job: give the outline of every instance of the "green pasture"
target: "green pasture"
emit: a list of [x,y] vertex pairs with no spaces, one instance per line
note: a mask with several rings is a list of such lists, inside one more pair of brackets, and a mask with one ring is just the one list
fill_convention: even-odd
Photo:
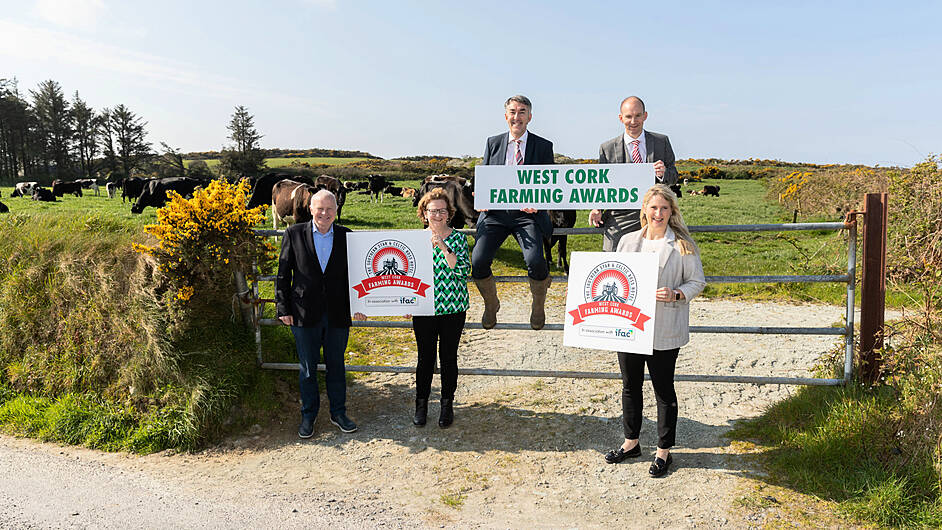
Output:
[[[693,235],[700,246],[706,275],[839,274],[846,270],[846,234],[842,232],[763,232],[759,233],[699,233]],[[701,189],[705,183],[721,186],[720,197],[684,195],[679,202],[687,225],[757,224],[789,222],[790,218],[778,205],[765,200],[765,188],[761,182],[748,180],[706,180],[687,189]],[[421,227],[410,198],[386,196],[382,202],[371,202],[368,195],[353,191],[347,197],[340,222],[353,229],[417,229]],[[32,213],[62,211],[100,211],[142,225],[156,221],[155,209],[149,208],[139,215],[130,214],[130,203],[122,203],[121,198],[109,199],[104,195],[64,196],[54,203],[42,203],[23,198],[9,198],[10,188],[0,188],[5,202],[13,212]],[[709,284],[703,296],[732,296],[762,299],[788,299],[841,304],[845,293],[845,284]],[[497,275],[522,275],[524,270],[522,255],[515,240],[509,237],[497,254],[493,269]],[[568,251],[596,251],[601,249],[602,235],[569,236]],[[579,211],[575,227],[588,227],[588,211]],[[395,186],[418,187],[419,180],[394,181]],[[564,274],[553,264],[553,275]],[[270,221],[259,228],[271,228]],[[559,247],[553,249],[554,261]],[[889,293],[891,303],[895,294]]]
[[[288,158],[283,157],[279,158],[266,158],[265,163],[270,168],[275,168],[289,166],[294,162],[315,165],[319,164],[336,165],[340,165],[369,159],[362,157],[349,157],[345,158],[339,157],[294,157]],[[210,168],[218,166],[220,159],[204,160]],[[184,164],[188,167],[194,160],[185,160]]]

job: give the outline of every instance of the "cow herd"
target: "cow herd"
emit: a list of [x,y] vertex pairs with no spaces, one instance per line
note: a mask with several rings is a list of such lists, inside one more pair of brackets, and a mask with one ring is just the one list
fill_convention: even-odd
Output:
[[[179,177],[153,179],[137,178],[129,178],[104,184],[110,200],[116,198],[117,190],[122,190],[122,202],[127,201],[132,202],[131,213],[140,213],[147,207],[162,207],[167,201],[167,191],[174,190],[184,196],[190,196],[196,188],[206,184],[201,180]],[[58,179],[52,182],[51,190],[42,186],[37,182],[20,182],[15,184],[11,197],[31,197],[34,201],[53,202],[66,195],[83,196],[83,190],[87,190],[96,196],[100,195],[100,187],[95,179],[81,179],[70,181]]]
[[[311,220],[309,207],[310,199],[319,189],[330,190],[337,198],[339,220],[348,193],[370,195],[370,202],[383,203],[386,196],[413,198],[413,206],[417,206],[420,198],[433,189],[443,188],[457,210],[449,225],[455,228],[473,227],[479,214],[473,207],[473,180],[451,175],[434,175],[426,177],[417,189],[396,186],[381,175],[370,175],[363,181],[341,181],[325,174],[316,178],[280,173],[269,173],[253,180],[252,192],[247,207],[252,208],[265,204],[272,205],[273,228],[289,219],[296,223]],[[139,214],[147,207],[163,207],[167,200],[167,193],[172,190],[185,197],[192,196],[195,190],[208,182],[186,177],[148,178],[128,178],[104,184],[109,199],[114,199],[120,189],[123,202],[132,202],[131,213]],[[40,186],[37,182],[20,182],[15,185],[10,197],[29,197],[37,201],[54,201],[66,195],[82,196],[85,189],[98,196],[101,190],[94,179],[82,179],[71,181],[55,180],[51,190]],[[569,270],[566,258],[567,235],[557,235],[543,242],[547,260],[552,262],[552,249],[558,242],[559,248],[557,266]],[[576,211],[551,211],[549,213],[554,228],[571,228],[575,225]],[[707,185],[700,191],[689,190],[689,194],[719,196],[719,186]],[[679,198],[683,195],[680,184],[675,184],[672,188]],[[0,213],[8,212],[9,208],[0,201]]]

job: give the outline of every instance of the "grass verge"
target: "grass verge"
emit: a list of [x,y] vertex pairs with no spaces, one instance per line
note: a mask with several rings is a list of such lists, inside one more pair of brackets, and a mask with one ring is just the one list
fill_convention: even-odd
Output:
[[733,440],[756,444],[754,456],[769,474],[761,480],[769,484],[835,503],[838,511],[864,525],[873,524],[883,527],[939,527],[942,523],[939,475],[933,452],[917,447],[898,447],[893,427],[894,417],[900,413],[898,397],[890,387],[867,389],[855,384],[844,387],[804,387],[791,397],[774,405],[760,417],[742,422],[727,435]]

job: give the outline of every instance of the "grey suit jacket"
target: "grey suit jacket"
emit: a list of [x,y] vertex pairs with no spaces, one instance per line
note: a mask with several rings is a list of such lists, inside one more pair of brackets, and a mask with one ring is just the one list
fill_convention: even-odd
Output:
[[[665,173],[660,182],[668,186],[676,183],[678,179],[678,174],[675,164],[675,157],[667,135],[645,131],[646,162],[651,163],[661,160],[665,165]],[[626,146],[623,133],[616,137],[601,144],[599,155],[599,164],[614,163],[627,163],[631,161],[627,156]],[[602,216],[603,223],[615,216],[631,215],[632,218],[637,218],[639,210],[605,210]]]
[[[673,302],[656,302],[654,336],[654,348],[660,350],[678,348],[689,343],[689,302],[701,293],[706,284],[699,251],[692,254],[682,255],[674,232],[669,227],[665,236],[665,246],[659,254],[659,269],[657,287],[667,287],[684,292],[684,299]],[[640,252],[642,245],[642,241],[646,228],[622,236],[617,246],[617,252]]]

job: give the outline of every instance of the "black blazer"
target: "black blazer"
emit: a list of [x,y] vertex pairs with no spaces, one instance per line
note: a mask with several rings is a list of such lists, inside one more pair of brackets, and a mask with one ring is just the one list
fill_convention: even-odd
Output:
[[[524,158],[524,165],[541,165],[554,164],[554,154],[552,142],[528,131],[527,143]],[[483,165],[504,165],[506,161],[507,147],[509,140],[509,131],[488,138],[483,159]],[[543,233],[544,237],[548,238],[552,237],[552,223],[546,210],[540,210],[533,214],[528,214],[518,211],[505,211],[502,215],[510,215],[514,217],[527,216],[533,217]],[[487,218],[490,212],[482,212],[479,217],[479,223]]]
[[329,327],[343,328],[351,326],[346,235],[351,230],[334,222],[333,227],[333,246],[326,268],[322,273],[313,243],[312,230],[312,221],[289,226],[284,234],[280,256],[275,296],[277,316],[293,315],[295,326],[312,327],[319,325],[326,309]]

